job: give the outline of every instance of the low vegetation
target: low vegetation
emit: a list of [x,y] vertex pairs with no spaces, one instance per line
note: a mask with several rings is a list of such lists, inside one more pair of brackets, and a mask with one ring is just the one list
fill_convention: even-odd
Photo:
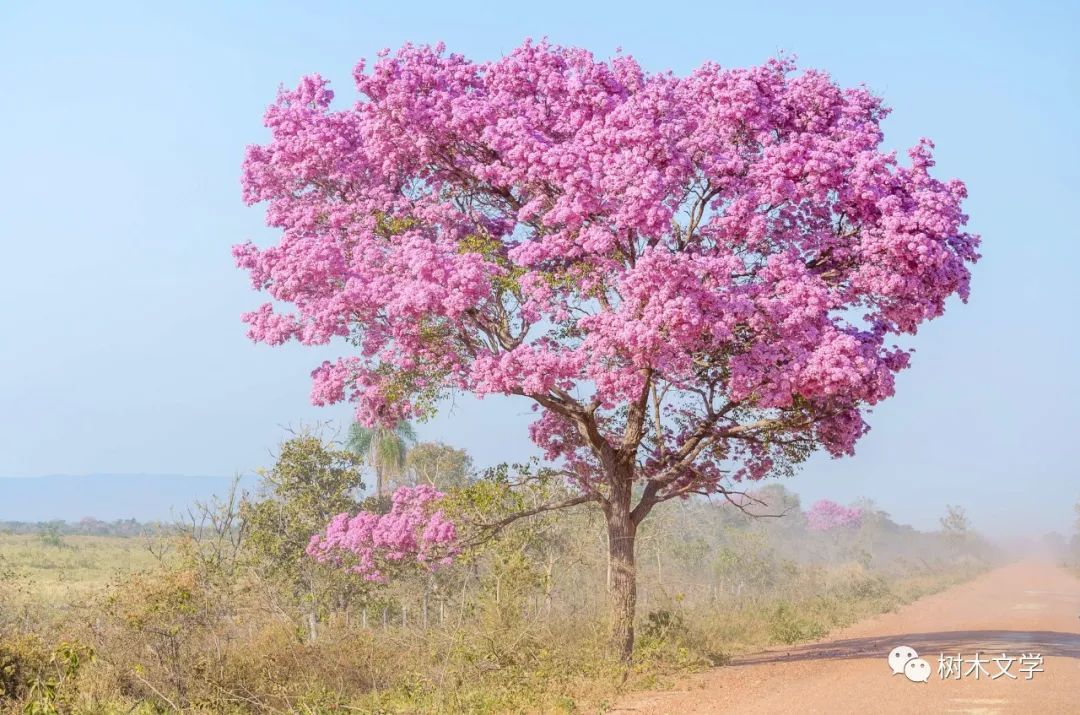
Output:
[[[141,536],[89,536],[49,530],[0,536],[0,711],[15,713],[487,712],[528,711],[551,712],[603,711],[622,690],[663,687],[683,673],[724,664],[737,655],[773,645],[800,643],[970,577],[986,566],[992,553],[968,528],[961,510],[951,509],[940,532],[921,532],[896,523],[869,501],[852,507],[859,518],[831,528],[809,521],[797,497],[776,483],[759,491],[752,506],[692,499],[666,504],[639,534],[637,643],[630,671],[610,656],[606,615],[610,577],[602,517],[582,509],[515,522],[506,528],[473,531],[468,546],[449,565],[433,570],[406,561],[388,565],[387,583],[372,582],[305,556],[306,541],[331,512],[386,508],[385,502],[358,497],[364,460],[308,435],[286,442],[260,493],[238,495],[193,509],[187,523]],[[455,475],[444,506],[460,520],[497,524],[500,514],[550,500],[555,486],[540,472],[503,468],[466,481]],[[408,475],[385,475],[388,484],[408,483]]]

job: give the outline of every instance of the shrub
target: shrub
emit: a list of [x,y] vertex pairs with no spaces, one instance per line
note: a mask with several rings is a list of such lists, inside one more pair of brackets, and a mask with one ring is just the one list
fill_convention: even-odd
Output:
[[93,660],[93,651],[84,645],[73,643],[62,643],[53,649],[46,647],[38,636],[24,634],[0,639],[0,705],[21,704],[24,715],[55,715],[68,711],[78,692],[79,676],[83,665]]
[[793,644],[801,641],[810,640],[823,636],[827,630],[821,624],[801,616],[791,604],[782,601],[772,609],[769,627],[771,636],[774,641],[785,644]]

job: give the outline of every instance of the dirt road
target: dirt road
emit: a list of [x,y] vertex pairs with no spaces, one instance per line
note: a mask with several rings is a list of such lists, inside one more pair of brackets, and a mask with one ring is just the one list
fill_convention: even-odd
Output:
[[[617,713],[647,713],[687,715],[702,713],[1017,713],[1080,713],[1080,581],[1055,565],[1027,562],[1004,566],[972,581],[839,631],[821,642],[762,653],[701,675],[676,692],[634,694],[618,704]],[[929,665],[929,682],[913,682],[903,674],[892,675],[887,656],[896,646],[911,646]],[[940,672],[942,654],[962,657],[961,679],[943,679]],[[1021,655],[1041,654],[1041,672],[1024,673],[1036,659],[1020,661]],[[984,664],[971,668],[977,652]]]

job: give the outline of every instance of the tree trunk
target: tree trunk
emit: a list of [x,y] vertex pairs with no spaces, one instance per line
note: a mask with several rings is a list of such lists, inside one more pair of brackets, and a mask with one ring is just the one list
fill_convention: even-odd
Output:
[[606,590],[610,595],[612,588],[612,558],[610,529],[607,534],[606,546],[607,546],[606,577]]
[[544,590],[544,610],[546,615],[550,617],[552,609],[553,573],[555,562],[555,558],[549,558],[545,571]]
[[318,617],[318,603],[313,589],[309,584],[308,599],[309,597],[308,611],[306,615],[308,632],[308,643],[313,644],[317,641]]
[[612,642],[613,651],[622,662],[628,664],[632,658],[634,639],[634,620],[636,604],[636,581],[635,548],[636,525],[631,517],[629,505],[630,500],[629,487],[624,494],[613,495],[609,511],[606,516],[609,542],[609,556],[612,574],[611,600]]

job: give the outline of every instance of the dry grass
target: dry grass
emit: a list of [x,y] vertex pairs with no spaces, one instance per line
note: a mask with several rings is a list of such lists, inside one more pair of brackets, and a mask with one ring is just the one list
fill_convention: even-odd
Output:
[[39,535],[10,535],[0,535],[0,561],[15,572],[20,586],[17,591],[20,602],[30,602],[60,606],[85,601],[102,592],[110,582],[129,573],[152,566],[156,562],[142,539],[104,536],[63,536],[58,545],[48,543]]

